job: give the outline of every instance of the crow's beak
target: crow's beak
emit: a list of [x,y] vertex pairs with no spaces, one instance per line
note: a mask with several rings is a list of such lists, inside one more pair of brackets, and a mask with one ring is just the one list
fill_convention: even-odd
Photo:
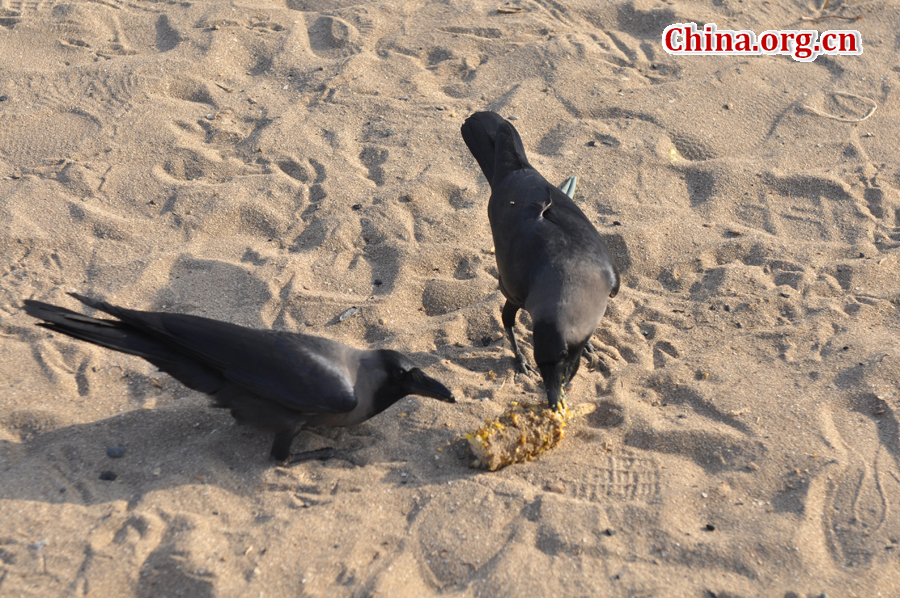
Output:
[[565,384],[565,369],[562,362],[554,364],[550,364],[539,367],[547,394],[548,406],[553,411],[559,411],[566,408],[565,399],[566,399]]
[[561,387],[553,387],[547,391],[548,399],[548,405],[551,411],[560,411],[566,408],[565,401],[565,390]]
[[405,389],[408,393],[436,399],[444,402],[455,403],[456,401],[449,389],[437,380],[425,375],[420,369],[416,368],[409,372],[409,378]]

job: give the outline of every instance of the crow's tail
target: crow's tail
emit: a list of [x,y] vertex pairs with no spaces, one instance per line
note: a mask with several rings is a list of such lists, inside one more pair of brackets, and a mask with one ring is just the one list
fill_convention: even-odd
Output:
[[138,317],[144,313],[119,308],[105,302],[70,293],[74,297],[89,306],[125,320],[100,319],[84,315],[65,308],[34,300],[24,300],[24,309],[27,314],[40,320],[39,326],[100,346],[143,358],[191,388],[211,394],[222,385],[224,378],[211,367],[186,353],[154,331]]
[[[88,316],[60,307],[38,301],[24,300],[24,309],[27,314],[43,321],[37,324],[50,330],[114,350],[151,359],[170,357],[169,353],[161,343],[129,325],[120,321],[99,319]],[[106,311],[105,307],[112,307],[100,302],[72,294],[77,298],[92,307]]]

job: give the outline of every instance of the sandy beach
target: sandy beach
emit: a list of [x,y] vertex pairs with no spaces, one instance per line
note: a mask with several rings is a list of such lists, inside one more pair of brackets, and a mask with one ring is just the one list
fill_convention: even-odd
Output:
[[[421,597],[569,596],[783,598],[900,596],[900,104],[900,5],[883,0],[651,0],[417,0],[239,0],[214,2],[0,0],[0,596]],[[622,287],[592,339],[602,360],[581,366],[568,401],[594,404],[594,412],[570,424],[560,445],[537,460],[491,472],[472,469],[464,435],[515,402],[544,402],[541,379],[513,375],[513,355],[500,323],[501,296],[487,212],[490,188],[458,132],[467,115],[494,110],[515,124],[532,164],[554,185],[578,176],[575,200],[603,236],[621,271]],[[357,428],[304,430],[293,449],[355,448],[354,457],[278,467],[267,459],[272,436],[236,426],[230,416],[145,361],[42,330],[22,310],[22,300],[35,299],[86,312],[70,290],[130,308],[201,315],[242,325],[314,334],[356,347],[400,350],[458,396],[454,405],[412,395]],[[673,56],[662,50],[661,35],[667,25],[690,22],[735,30],[859,30],[864,53],[799,62],[788,56]],[[522,311],[515,331],[530,361],[531,321]]]

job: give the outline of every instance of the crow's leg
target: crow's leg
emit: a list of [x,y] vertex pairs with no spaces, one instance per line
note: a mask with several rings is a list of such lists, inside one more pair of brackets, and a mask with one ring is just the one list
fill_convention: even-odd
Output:
[[514,353],[516,379],[519,373],[529,375],[537,372],[534,368],[528,364],[525,358],[519,349],[514,332],[515,318],[519,308],[514,306],[508,299],[502,310],[501,317],[503,325],[509,337],[512,349]]
[[291,456],[291,446],[294,439],[300,432],[306,422],[305,418],[290,423],[276,433],[272,446],[270,454],[271,459],[278,462],[286,462]]
[[596,350],[589,338],[586,342],[584,348],[584,353],[592,357],[596,357]]

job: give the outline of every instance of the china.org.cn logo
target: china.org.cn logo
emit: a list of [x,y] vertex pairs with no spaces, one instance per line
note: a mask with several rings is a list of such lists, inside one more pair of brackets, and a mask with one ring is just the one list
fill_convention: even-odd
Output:
[[700,31],[695,23],[678,23],[666,27],[662,35],[662,45],[666,52],[673,55],[787,55],[800,62],[812,62],[820,55],[859,55],[863,52],[861,34],[856,30],[832,30],[821,33],[815,30],[767,30],[757,36],[755,32],[748,30],[718,30],[714,23],[708,23]]

